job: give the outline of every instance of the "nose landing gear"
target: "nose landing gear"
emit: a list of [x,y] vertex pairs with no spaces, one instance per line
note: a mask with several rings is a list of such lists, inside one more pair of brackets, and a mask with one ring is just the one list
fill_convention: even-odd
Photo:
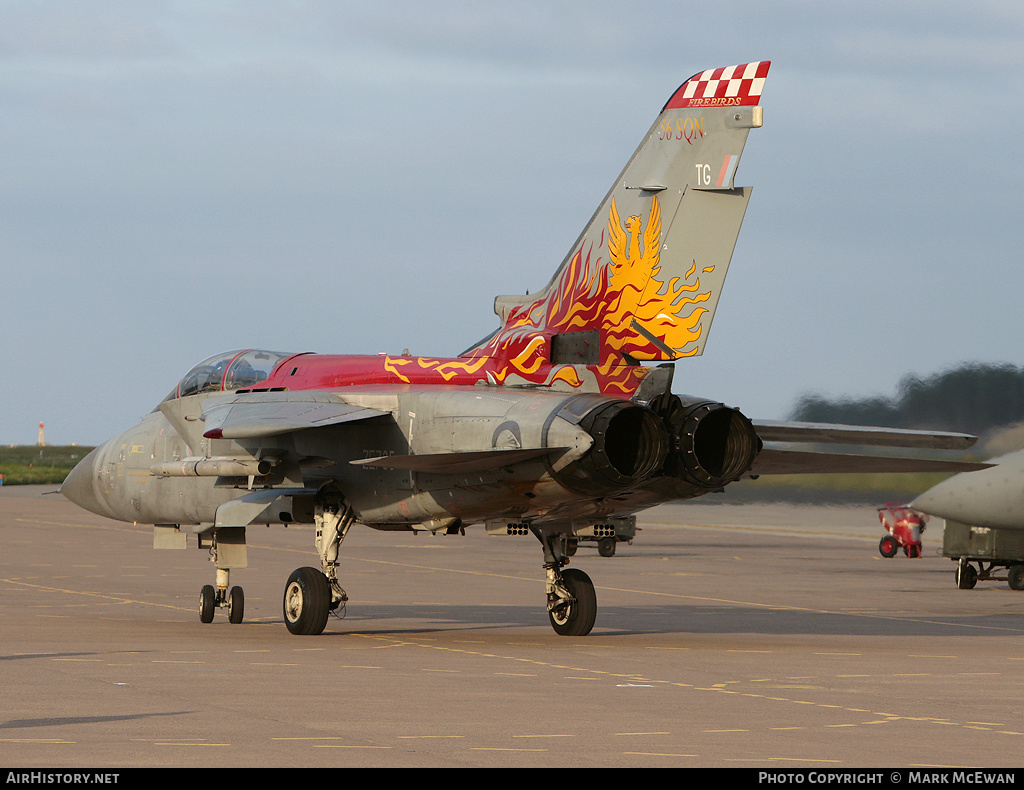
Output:
[[244,594],[242,588],[237,586],[229,588],[230,568],[246,568],[245,527],[220,527],[200,536],[200,547],[210,548],[210,560],[216,564],[216,585],[206,585],[201,588],[199,607],[199,614],[201,623],[209,623],[213,621],[215,610],[219,608],[227,608],[229,623],[239,624],[243,621],[244,603]]
[[235,586],[228,589],[228,571],[218,569],[218,583],[216,588],[212,585],[206,585],[201,588],[199,610],[201,623],[209,623],[213,621],[215,609],[220,608],[227,608],[229,622],[233,624],[239,624],[243,621],[244,607],[244,593],[241,587]]

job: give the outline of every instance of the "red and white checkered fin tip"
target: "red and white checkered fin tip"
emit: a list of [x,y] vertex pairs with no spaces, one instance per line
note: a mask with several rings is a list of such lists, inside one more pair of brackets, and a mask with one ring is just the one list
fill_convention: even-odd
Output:
[[674,93],[663,109],[670,109],[704,107],[723,107],[753,105],[758,105],[771,61],[759,61],[709,70],[695,75],[688,80]]

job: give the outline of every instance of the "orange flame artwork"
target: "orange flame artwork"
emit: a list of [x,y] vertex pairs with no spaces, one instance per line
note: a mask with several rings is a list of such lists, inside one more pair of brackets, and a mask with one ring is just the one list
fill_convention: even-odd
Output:
[[[700,305],[710,297],[710,290],[701,291],[699,274],[713,271],[714,266],[699,271],[695,261],[683,277],[672,277],[667,283],[659,279],[662,242],[661,206],[653,195],[646,226],[641,215],[630,215],[622,222],[614,198],[610,206],[607,229],[597,240],[587,240],[562,268],[554,284],[532,303],[514,306],[507,314],[503,328],[485,343],[467,352],[459,361],[416,358],[389,358],[392,367],[413,364],[423,370],[431,369],[447,380],[458,374],[485,373],[497,385],[516,380],[550,386],[559,383],[574,388],[584,386],[583,371],[590,371],[600,392],[630,396],[650,369],[637,365],[638,360],[670,360],[694,354],[703,330],[700,319],[708,311]],[[553,335],[597,330],[599,363],[583,366],[550,363]],[[606,244],[607,260],[599,255]]]

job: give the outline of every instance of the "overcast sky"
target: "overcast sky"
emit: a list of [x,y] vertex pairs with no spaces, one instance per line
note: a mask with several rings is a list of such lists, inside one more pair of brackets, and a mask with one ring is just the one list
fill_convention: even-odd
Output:
[[754,190],[704,357],[677,362],[675,391],[719,399],[755,418],[784,418],[801,394],[890,395],[906,374],[930,375],[967,360],[1022,364],[1024,206],[1020,139],[1024,125],[1024,5],[1017,0],[862,2],[454,2],[228,1],[0,0],[0,443],[32,444],[43,420],[49,444],[96,444],[135,423],[199,360],[228,349],[455,355],[497,326],[492,297],[542,289],[672,91],[690,75],[708,68],[765,59],[774,61],[763,93],[764,127],[751,132],[736,181]]

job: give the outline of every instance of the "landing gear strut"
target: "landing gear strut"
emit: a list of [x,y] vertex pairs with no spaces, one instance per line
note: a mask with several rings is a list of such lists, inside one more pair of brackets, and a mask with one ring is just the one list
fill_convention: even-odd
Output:
[[542,532],[534,527],[533,531],[544,547],[546,579],[547,606],[550,624],[557,634],[565,636],[584,636],[590,633],[596,621],[597,607],[596,591],[592,582],[587,574],[577,569],[560,570],[568,563],[566,548],[568,541],[561,533]]
[[310,567],[299,568],[291,574],[286,584],[283,599],[283,611],[285,623],[290,633],[298,635],[317,635],[323,632],[330,613],[344,607],[348,599],[347,593],[340,585],[337,574],[339,547],[355,519],[354,511],[340,495],[323,492],[317,497],[314,507],[314,519],[316,527],[316,547],[321,560],[322,570]]

